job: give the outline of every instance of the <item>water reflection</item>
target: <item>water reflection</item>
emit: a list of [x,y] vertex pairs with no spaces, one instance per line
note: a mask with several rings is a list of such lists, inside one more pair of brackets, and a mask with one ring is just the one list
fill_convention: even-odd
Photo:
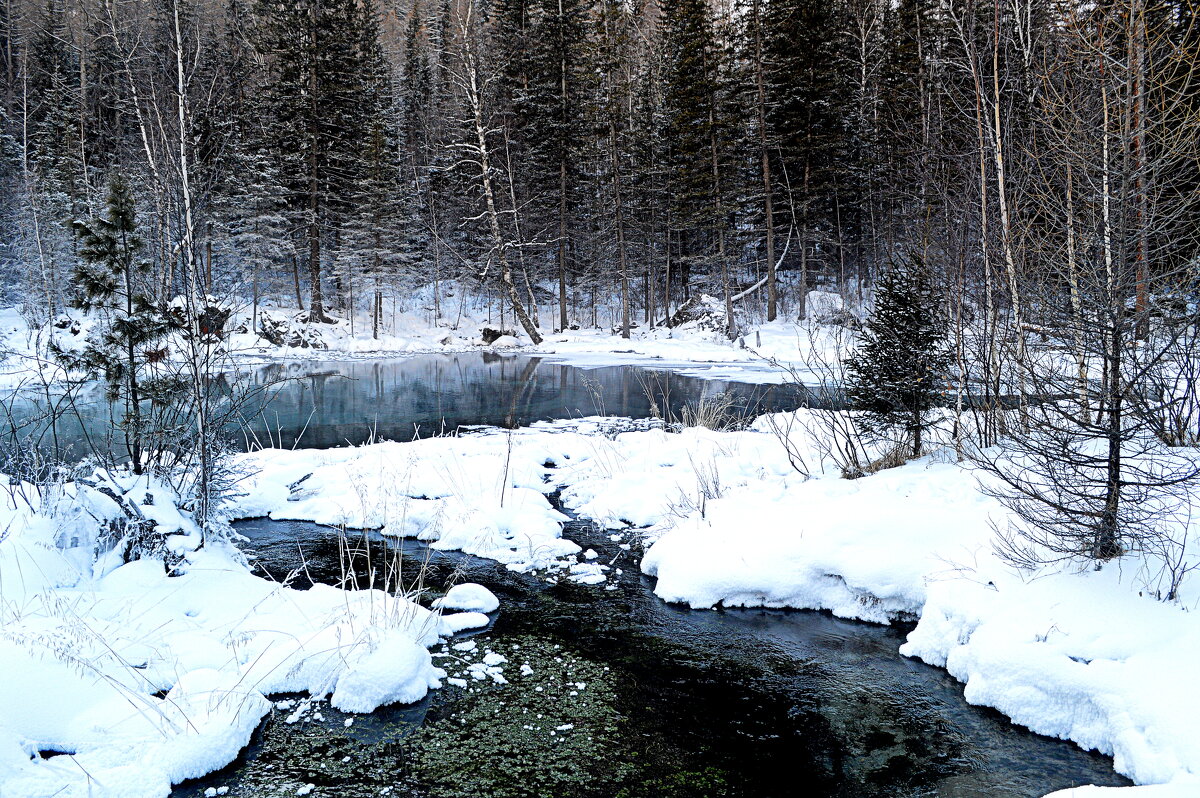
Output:
[[288,446],[299,440],[301,445],[315,447],[360,443],[372,436],[400,440],[439,434],[466,425],[524,426],[536,421],[596,415],[612,415],[642,418],[657,414],[669,415],[718,394],[731,393],[738,412],[750,413],[799,405],[801,390],[793,386],[760,386],[698,379],[626,366],[588,369],[548,362],[538,357],[473,354],[422,356],[397,360],[268,365],[238,376],[249,385],[272,385],[263,402],[248,413],[254,430]]
[[[242,397],[242,408],[227,430],[234,445],[302,446],[319,448],[360,444],[373,439],[405,440],[451,432],[464,425],[522,426],[537,421],[606,414],[636,418],[679,415],[683,408],[728,392],[736,413],[752,415],[763,411],[799,407],[804,389],[787,385],[756,385],[694,378],[628,366],[584,369],[527,356],[502,356],[491,353],[463,353],[378,360],[287,362],[248,367],[214,377],[210,387],[222,398]],[[45,420],[46,398],[31,394],[12,397],[10,414],[25,446],[57,446],[65,459],[77,459],[92,450],[121,451],[121,439],[109,440],[118,409],[107,401],[100,386],[84,386],[52,428]]]

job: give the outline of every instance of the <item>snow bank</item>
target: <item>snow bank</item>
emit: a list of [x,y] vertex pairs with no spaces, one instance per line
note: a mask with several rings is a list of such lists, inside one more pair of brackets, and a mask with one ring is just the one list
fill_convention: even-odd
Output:
[[667,370],[699,378],[767,384],[789,382],[796,378],[813,382],[815,373],[808,363],[818,358],[832,358],[840,332],[822,329],[821,325],[778,321],[752,326],[735,340],[729,340],[721,333],[697,329],[661,328],[634,331],[630,340],[598,330],[581,330],[548,334],[536,351],[551,360],[586,367],[633,365],[660,370]]
[[318,451],[265,450],[244,456],[243,466],[257,474],[247,486],[248,497],[235,509],[241,517],[266,516],[276,519],[307,520],[333,526],[378,529],[384,534],[418,538],[441,550],[455,550],[499,561],[518,571],[543,567],[579,551],[578,545],[561,537],[561,524],[567,517],[552,508],[546,494],[554,489],[546,482],[556,463],[589,457],[597,441],[577,433],[542,434],[525,432],[438,438],[404,443],[380,443],[359,448]]
[[[658,578],[655,591],[662,598],[700,608],[722,605],[828,609],[841,616],[877,622],[919,613],[925,599],[926,576],[945,567],[945,558],[964,556],[986,544],[979,531],[964,535],[964,528],[986,532],[986,516],[996,506],[977,491],[974,478],[958,466],[923,461],[853,482],[830,474],[808,479],[794,470],[777,436],[764,431],[722,432],[693,427],[675,435],[661,430],[620,434],[600,454],[572,466],[557,478],[566,484],[561,497],[567,506],[610,527],[639,526],[651,545],[643,558],[643,571]],[[820,456],[809,451],[808,459],[815,464]]]
[[[440,617],[406,599],[379,591],[345,591],[321,585],[301,592],[250,575],[237,552],[211,540],[202,550],[189,552],[179,574],[168,577],[161,560],[143,559],[122,565],[103,559],[92,569],[96,517],[87,513],[88,491],[77,486],[56,495],[0,493],[0,673],[0,797],[158,798],[168,794],[172,784],[216,770],[234,759],[270,707],[266,694],[299,691],[330,698],[333,707],[365,713],[384,703],[417,701],[445,675],[432,665],[427,647],[439,641]],[[171,539],[181,543],[197,532],[161,495],[162,487],[131,480],[156,500],[143,508]],[[81,530],[82,518],[91,518],[91,537]]]
[[[879,622],[906,616],[920,619],[902,652],[942,667],[964,682],[967,701],[997,708],[1025,726],[1114,756],[1116,769],[1142,784],[1171,784],[1145,791],[1147,796],[1197,796],[1200,776],[1200,695],[1192,687],[1196,662],[1200,661],[1200,617],[1185,610],[1200,601],[1197,582],[1186,583],[1180,604],[1164,604],[1138,592],[1154,576],[1149,564],[1130,557],[1096,572],[1049,572],[1023,578],[994,557],[991,546],[993,521],[1004,522],[1004,508],[981,492],[973,472],[955,463],[926,458],[853,481],[839,478],[830,467],[807,478],[793,470],[779,439],[761,422],[751,431],[727,432],[691,428],[678,435],[656,430],[626,432],[593,441],[591,452],[562,463],[548,478],[561,485],[564,504],[612,529],[637,525],[648,545],[642,570],[657,577],[656,594],[695,607],[740,605],[824,609],[841,616]],[[813,465],[822,462],[818,426],[800,422],[792,451]],[[569,568],[585,579],[585,561]],[[1077,798],[1101,794],[1085,790]]]
[[1044,798],[1194,798],[1200,794],[1200,778],[1181,776],[1167,784],[1117,788],[1109,787],[1087,786],[1062,790],[1049,794]]
[[[1200,777],[1200,738],[1195,720],[1200,716],[1200,694],[1193,688],[1197,664],[1200,660],[1200,619],[1175,607],[1138,594],[1117,566],[1079,573],[1047,573],[1025,582],[994,561],[985,561],[971,574],[931,582],[922,619],[900,652],[943,667],[964,683],[967,701],[997,708],[1015,721],[1040,733],[1070,740],[1113,757],[1116,769],[1141,784],[1167,783],[1182,773]],[[1200,795],[1194,783],[1190,795]]]
[[[836,325],[849,316],[840,295],[810,291],[811,322],[780,321],[745,326],[744,334],[731,341],[720,331],[693,324],[672,328],[634,328],[630,340],[614,334],[611,326],[560,331],[542,329],[543,343],[534,347],[522,329],[489,345],[480,336],[484,327],[500,327],[497,301],[457,281],[441,281],[435,303],[433,284],[422,286],[406,295],[386,298],[381,330],[376,338],[365,307],[354,320],[342,318],[331,324],[308,325],[295,320],[303,314],[298,308],[265,300],[258,309],[260,317],[280,322],[297,346],[277,346],[258,334],[250,301],[232,302],[223,349],[241,359],[328,359],[514,348],[585,367],[636,365],[704,378],[759,383],[784,383],[797,376],[811,383],[821,367],[815,364],[817,357],[833,363],[845,331]],[[32,330],[16,307],[0,309],[0,386],[36,385],[66,376],[47,354],[50,340],[67,351],[82,347],[92,323],[79,312]],[[505,317],[505,328],[517,326]]]

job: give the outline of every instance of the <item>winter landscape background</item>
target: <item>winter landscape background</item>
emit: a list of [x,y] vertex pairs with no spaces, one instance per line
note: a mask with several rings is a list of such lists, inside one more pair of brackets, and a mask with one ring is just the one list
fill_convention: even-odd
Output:
[[1043,3],[1032,0],[421,1],[0,1],[0,474],[0,796],[330,795],[527,796],[771,796],[806,788],[828,796],[1200,796],[1196,523],[1200,430],[1200,27],[1193,0]]

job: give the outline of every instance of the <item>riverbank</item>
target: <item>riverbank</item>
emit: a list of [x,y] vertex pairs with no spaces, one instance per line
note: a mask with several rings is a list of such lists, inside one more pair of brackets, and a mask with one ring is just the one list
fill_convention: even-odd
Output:
[[[223,767],[244,748],[272,704],[265,696],[296,691],[329,698],[330,705],[349,712],[369,712],[383,704],[414,702],[442,684],[445,673],[433,665],[428,648],[455,631],[488,623],[480,613],[432,612],[401,592],[318,587],[302,591],[251,574],[241,553],[228,540],[212,539],[199,548],[199,531],[177,508],[172,490],[149,477],[112,477],[99,490],[77,482],[40,490],[30,485],[9,485],[0,504],[0,710],[0,796],[7,798],[157,798],[169,794],[172,785]],[[162,559],[146,558],[123,565],[117,553],[126,543],[102,539],[104,534],[134,534],[121,525],[122,514],[106,492],[127,497],[156,528],[179,564],[167,572]]]
[[[296,308],[265,306],[256,311],[244,303],[232,303],[220,352],[238,364],[302,360],[369,359],[427,354],[479,351],[524,353],[583,367],[634,365],[708,379],[770,384],[813,378],[849,339],[849,330],[820,323],[841,311],[841,297],[817,291],[810,295],[815,321],[741,322],[741,334],[732,341],[706,317],[671,327],[634,327],[628,340],[605,328],[542,329],[543,343],[534,346],[523,331],[496,315],[487,298],[470,294],[439,318],[434,316],[431,285],[413,293],[406,308],[390,313],[377,336],[369,326],[341,318],[330,324],[309,325],[295,320],[300,313]],[[66,377],[48,353],[50,342],[69,351],[80,347],[91,327],[86,315],[76,311],[32,329],[17,307],[0,309],[0,387],[36,386]],[[280,330],[275,342],[260,333],[266,325]],[[484,330],[509,333],[495,340],[485,340]],[[168,352],[183,353],[186,347],[167,345]]]
[[[1001,511],[961,465],[934,456],[852,481],[835,474],[812,436],[793,434],[790,450],[780,443],[778,416],[741,431],[638,429],[630,422],[596,418],[424,440],[325,450],[264,450],[239,457],[247,477],[232,516],[296,519],[420,538],[434,549],[470,552],[545,580],[613,591],[622,566],[561,537],[562,516],[547,498],[557,491],[564,506],[602,526],[619,552],[638,555],[660,598],[697,607],[752,606],[824,609],[842,617],[881,623],[898,618],[919,619],[901,651],[942,667],[964,682],[968,701],[995,707],[1026,727],[1113,755],[1116,769],[1143,784],[1173,784],[1147,795],[1194,796],[1200,749],[1192,721],[1200,710],[1188,680],[1200,649],[1195,590],[1189,586],[1175,605],[1146,597],[1147,575],[1129,562],[1100,571],[1017,576],[990,553],[991,523]],[[360,712],[393,700],[413,700],[442,679],[425,648],[460,625],[382,591],[295,590],[248,575],[232,549],[214,544],[188,554],[181,575],[168,577],[156,561],[90,564],[105,499],[76,487],[24,504],[12,494],[0,544],[0,577],[5,599],[3,727],[4,795],[82,795],[98,774],[130,795],[163,795],[171,783],[219,767],[237,753],[270,705],[262,695],[296,690],[333,695],[334,704]],[[195,532],[160,487],[134,481],[125,487],[131,495],[150,494],[157,523],[176,528],[183,553]]]
[[[1018,575],[992,555],[993,523],[1004,524],[1004,510],[980,491],[975,476],[944,453],[855,480],[843,480],[819,433],[823,423],[804,412],[758,421],[747,431],[627,429],[612,420],[579,420],[477,435],[329,450],[265,450],[242,458],[248,478],[234,515],[301,519],[420,537],[438,548],[476,553],[545,579],[609,588],[615,568],[560,536],[562,519],[545,496],[556,490],[572,511],[608,527],[617,545],[646,553],[640,567],[655,578],[658,596],[694,607],[743,606],[813,608],[860,620],[920,619],[902,651],[944,668],[964,683],[968,701],[997,708],[1023,725],[1112,755],[1118,770],[1145,785],[1151,796],[1195,796],[1200,744],[1190,719],[1200,715],[1200,699],[1187,687],[1200,647],[1196,616],[1200,595],[1193,579],[1171,605],[1152,600],[1159,575],[1152,562],[1128,556],[1097,573],[1052,571]],[[115,724],[84,726],[78,716],[49,713],[51,727],[37,726],[55,679],[88,683],[81,706],[136,695],[160,712],[162,702],[229,693],[247,684],[244,632],[231,618],[252,618],[261,599],[285,589],[241,580],[244,570],[235,553],[190,555],[189,582],[150,573],[152,565],[90,564],[104,500],[69,491],[52,507],[20,499],[35,490],[18,486],[0,540],[0,578],[4,587],[9,671],[29,676],[11,681],[13,714],[6,715],[5,767],[55,774],[46,790],[83,789],[94,770],[125,765],[112,751],[144,747]],[[754,352],[698,329],[685,336],[627,342],[607,334],[574,333],[545,344],[559,356],[597,363],[641,357],[661,368],[684,369],[666,356],[673,350],[714,358],[688,368],[770,370]],[[148,796],[184,773],[231,756],[254,723],[249,715],[218,716],[237,733],[179,770],[159,766],[161,755],[145,760]],[[172,605],[159,590],[240,596],[215,627],[196,626],[197,597]],[[347,598],[336,590],[319,611],[301,613],[310,626],[275,632],[315,640]],[[127,599],[138,590],[171,610],[168,639],[134,621],[149,607]],[[190,687],[186,674],[215,660],[194,655],[200,651],[225,651],[217,672],[233,678]],[[139,656],[137,634],[146,634],[165,662],[152,680]],[[90,745],[108,751],[87,770],[60,756],[31,760],[30,755],[68,750],[82,764]],[[764,340],[796,350],[797,329],[779,325]],[[372,652],[382,643],[337,634],[337,646]],[[237,712],[265,707],[245,691]],[[391,616],[421,615],[407,603],[392,606]],[[425,645],[415,626],[404,631],[405,644]],[[258,353],[269,361],[292,353],[278,347]],[[186,517],[166,520],[188,537]],[[327,649],[297,650],[301,662]],[[123,642],[110,657],[110,633]],[[428,686],[438,675],[419,667]]]
[[[1200,699],[1187,685],[1200,650],[1199,591],[1188,582],[1175,604],[1155,601],[1151,563],[1130,557],[1100,571],[1016,573],[992,554],[993,522],[1003,522],[1003,509],[980,491],[975,474],[944,456],[926,458],[853,481],[822,469],[801,475],[792,464],[797,454],[818,465],[822,454],[810,441],[794,441],[792,460],[765,419],[742,432],[640,430],[599,437],[575,425],[546,424],[506,433],[373,446],[333,453],[269,452],[247,456],[261,472],[248,513],[380,529],[433,541],[433,546],[493,555],[515,569],[545,571],[545,578],[606,583],[605,565],[555,542],[544,493],[558,488],[567,507],[610,528],[626,545],[647,547],[641,568],[656,579],[658,596],[695,607],[752,606],[825,609],[839,616],[879,623],[898,618],[919,619],[901,652],[947,669],[964,683],[969,702],[995,707],[1025,727],[1112,755],[1117,770],[1143,785],[1174,784],[1147,795],[1195,796],[1200,765],[1200,737],[1194,730]],[[286,487],[307,473],[301,496],[289,495]]]

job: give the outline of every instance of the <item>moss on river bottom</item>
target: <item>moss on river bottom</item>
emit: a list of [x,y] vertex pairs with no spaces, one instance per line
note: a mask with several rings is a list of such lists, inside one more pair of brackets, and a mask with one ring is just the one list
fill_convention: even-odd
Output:
[[[177,787],[174,795],[198,798],[210,790],[236,798],[258,796],[477,798],[788,798],[801,792],[828,798],[1024,798],[1083,783],[1123,784],[1106,759],[1016,728],[1000,715],[964,705],[961,686],[944,672],[896,656],[904,631],[847,622],[823,614],[776,611],[692,612],[660,603],[625,552],[588,524],[570,524],[569,535],[621,571],[602,588],[512,572],[491,561],[433,552],[406,541],[405,577],[441,587],[454,579],[482,583],[499,595],[502,607],[490,629],[435,651],[435,661],[453,680],[413,707],[384,707],[369,715],[348,717],[319,702],[303,712],[287,704],[268,716],[239,760],[220,772]],[[260,542],[258,562],[279,579],[302,564],[307,578],[335,583],[339,567],[338,541],[316,525],[252,522],[238,526]],[[488,652],[505,658],[502,682],[480,669]],[[397,542],[370,535],[373,546],[395,546]]]

